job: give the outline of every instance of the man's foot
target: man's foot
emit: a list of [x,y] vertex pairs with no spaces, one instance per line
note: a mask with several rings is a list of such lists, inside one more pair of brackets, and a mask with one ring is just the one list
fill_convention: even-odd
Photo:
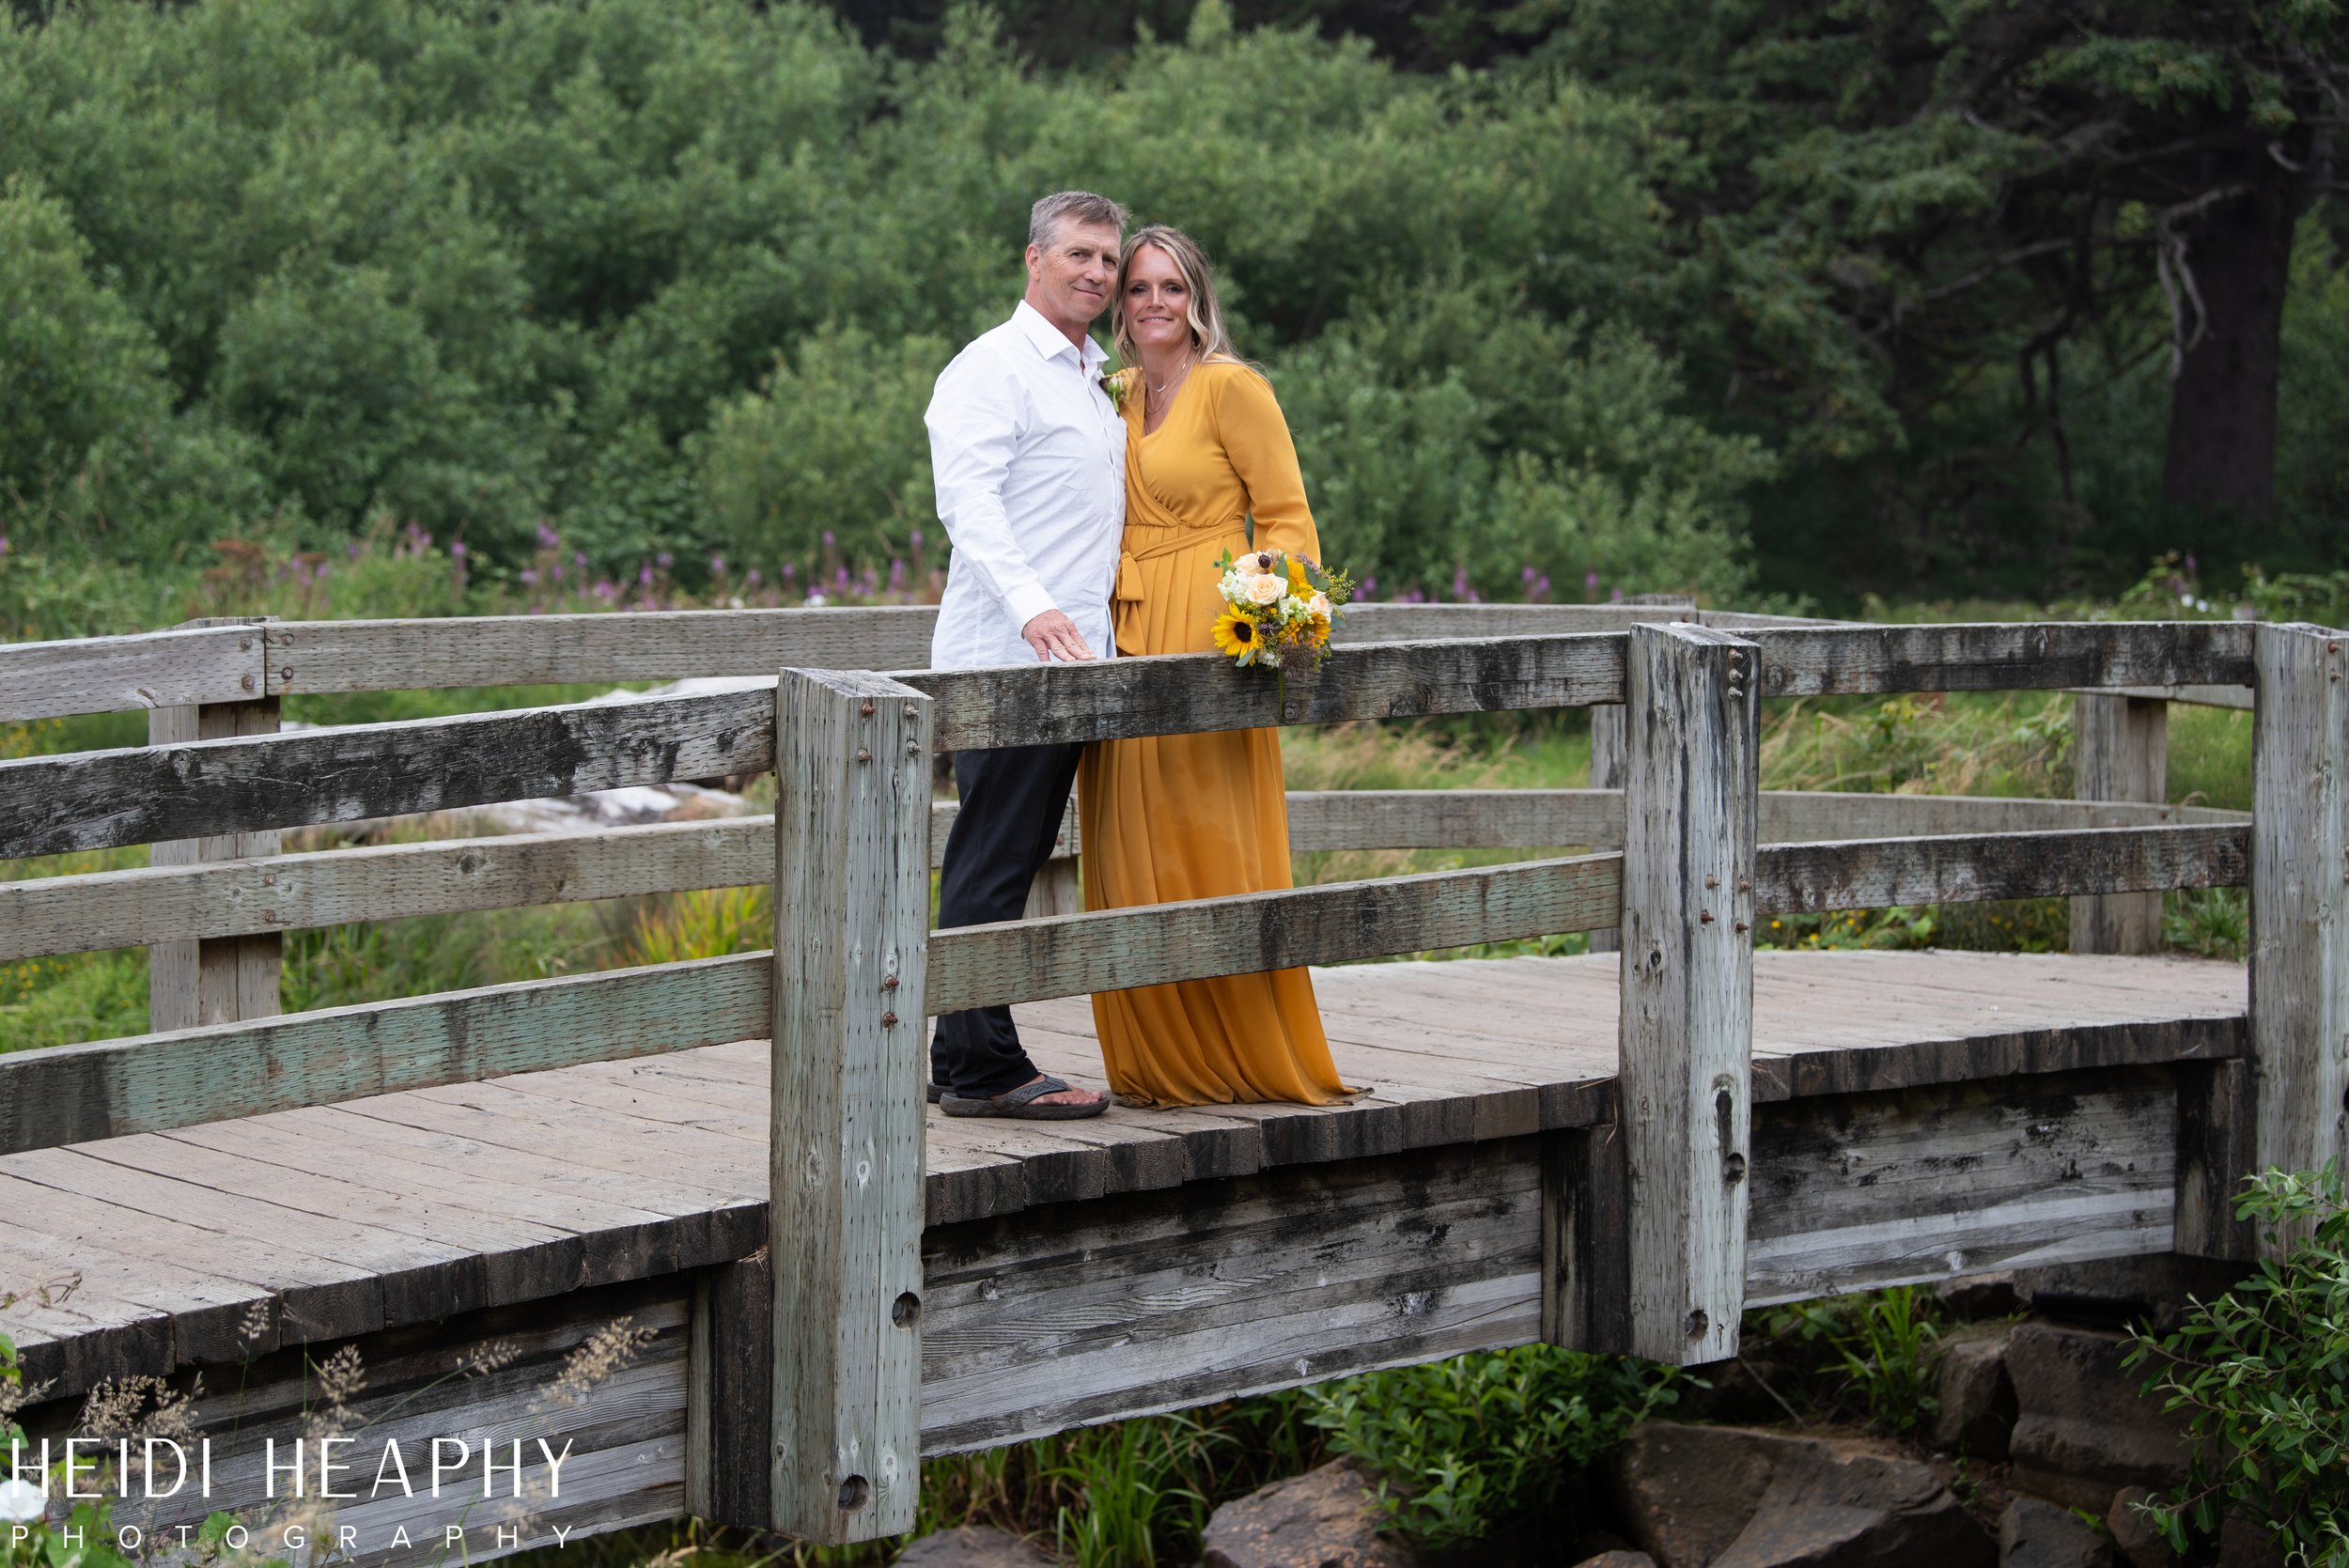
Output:
[[956,1117],[998,1117],[1013,1119],[1065,1120],[1095,1116],[1107,1109],[1109,1097],[1090,1091],[1071,1088],[1064,1079],[1041,1074],[1024,1085],[993,1097],[966,1097],[948,1091],[939,1103],[946,1115]]

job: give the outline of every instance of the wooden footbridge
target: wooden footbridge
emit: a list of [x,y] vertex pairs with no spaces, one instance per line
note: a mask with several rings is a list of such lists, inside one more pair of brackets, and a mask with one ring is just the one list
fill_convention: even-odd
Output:
[[[150,747],[0,762],[0,858],[154,844],[151,868],[0,881],[0,958],[147,944],[159,1033],[0,1054],[0,1322],[43,1392],[23,1421],[59,1438],[103,1379],[202,1376],[196,1430],[214,1440],[210,1491],[117,1508],[159,1531],[221,1509],[261,1519],[287,1507],[288,1438],[347,1434],[333,1515],[341,1549],[368,1561],[487,1554],[684,1512],[839,1541],[910,1528],[920,1457],[1383,1366],[1540,1340],[1696,1363],[1733,1354],[1744,1306],[2039,1263],[2170,1251],[2248,1256],[2226,1197],[2247,1170],[2338,1155],[2349,1116],[2349,653],[2325,629],[2232,623],[1846,627],[1642,608],[1369,607],[1321,674],[1277,685],[1204,656],[978,672],[923,672],[926,610],[754,612],[387,623],[206,625],[139,637],[0,647],[0,719],[150,708]],[[1297,848],[1589,847],[1590,853],[1181,905],[928,931],[936,750],[1586,704],[1602,719],[1599,789],[1294,796]],[[1608,955],[1321,968],[1316,980],[1352,1105],[1117,1112],[1081,1124],[947,1123],[925,1110],[926,1017],[1008,1001],[1047,1067],[1098,1083],[1089,991],[1577,931],[1621,933]],[[775,888],[775,950],[277,1017],[278,934],[327,924],[768,882]],[[1997,689],[2082,691],[2084,802],[1763,794],[1756,785],[1757,704],[1779,696]],[[774,769],[775,817],[277,854],[281,829]],[[2086,899],[2073,955],[1755,952],[1755,925],[1782,912],[2038,896]],[[286,693],[764,674],[754,689],[277,734]],[[2255,812],[2248,817],[2159,805],[2159,705],[2173,697],[2255,705]],[[2255,924],[2248,966],[2134,955],[2162,889],[2248,884]],[[316,1370],[351,1343],[366,1377]]]

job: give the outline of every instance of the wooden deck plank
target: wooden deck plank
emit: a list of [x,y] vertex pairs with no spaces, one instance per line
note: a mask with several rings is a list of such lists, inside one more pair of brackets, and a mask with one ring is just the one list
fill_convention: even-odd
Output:
[[[765,1242],[767,1042],[750,1039],[666,1055],[614,1061],[0,1157],[0,1207],[34,1259],[87,1257],[87,1293],[60,1310],[8,1309],[0,1322],[23,1336],[39,1376],[222,1357],[245,1310],[263,1301],[288,1345],[375,1329],[427,1308],[658,1274],[745,1256]],[[933,1227],[1271,1169],[1588,1125],[1612,1115],[1617,955],[1351,965],[1314,974],[1339,1071],[1369,1091],[1351,1106],[1114,1110],[1101,1120],[1051,1125],[928,1118],[926,1221]],[[1764,953],[1756,955],[1755,1100],[1917,1087],[1992,1077],[2234,1056],[2242,1050],[2244,969],[2200,960],[1932,953]],[[1102,1081],[1087,998],[1023,1003],[1015,1011],[1038,1064],[1089,1084]]]

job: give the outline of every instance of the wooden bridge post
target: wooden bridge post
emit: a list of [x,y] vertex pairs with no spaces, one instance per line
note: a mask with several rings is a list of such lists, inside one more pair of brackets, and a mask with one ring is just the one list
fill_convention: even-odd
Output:
[[772,1506],[774,1527],[809,1542],[847,1543],[900,1533],[913,1527],[918,1485],[921,1258],[924,1197],[925,970],[929,906],[931,701],[921,692],[876,674],[784,670],[776,692],[776,846],[770,1239],[774,1283]]
[[2250,880],[2249,1031],[2256,1118],[2255,1163],[2295,1172],[2316,1170],[2337,1157],[2349,1162],[2349,634],[2309,626],[2261,624],[2254,630],[2253,818]]
[[[2074,700],[2075,799],[2092,800],[2163,802],[2166,797],[2168,701],[2116,693],[2079,692]],[[2077,897],[2070,900],[2070,951],[2076,954],[2142,955],[2162,952],[2162,893],[2151,892]]]
[[1619,1124],[1628,1160],[1630,1348],[1655,1360],[1688,1364],[1722,1360],[1737,1353],[1745,1279],[1751,1080],[1753,874],[1758,808],[1757,731],[1760,652],[1751,642],[1693,624],[1633,627],[1626,658],[1627,766],[1622,882]]
[[[1592,789],[1624,789],[1627,763],[1627,706],[1595,705],[1589,709],[1592,728],[1592,759],[1590,783]],[[1607,927],[1587,933],[1587,952],[1596,954],[1619,952],[1622,946],[1619,927]]]
[[[275,1017],[281,1013],[282,935],[272,931],[221,938],[158,942],[149,947],[150,1031],[158,1032]],[[150,747],[278,733],[280,698],[257,693],[253,700],[152,708],[148,718]],[[151,866],[172,866],[277,855],[279,832],[268,831],[154,843],[148,854]],[[243,677],[250,689],[264,686],[267,659],[262,628],[275,617],[206,617],[180,623],[181,627],[250,626],[255,675]]]

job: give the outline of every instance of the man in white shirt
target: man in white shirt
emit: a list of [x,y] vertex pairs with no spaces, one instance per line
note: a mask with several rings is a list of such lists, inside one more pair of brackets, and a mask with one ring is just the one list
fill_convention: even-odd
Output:
[[[1061,192],[1034,203],[1025,256],[1029,287],[1010,319],[972,341],[941,374],[926,413],[940,518],[955,547],[932,644],[933,668],[967,668],[1114,654],[1109,610],[1124,519],[1126,425],[1099,381],[1106,356],[1086,330],[1110,303],[1126,212],[1112,200],[1084,192]],[[941,867],[940,925],[947,927],[1019,918],[1032,879],[1050,856],[1082,748],[1073,744],[956,753],[953,765],[960,801]],[[1108,1098],[1040,1073],[1022,1048],[1008,1006],[941,1015],[932,1040],[932,1094],[949,1115],[1065,1120],[1100,1113]]]

